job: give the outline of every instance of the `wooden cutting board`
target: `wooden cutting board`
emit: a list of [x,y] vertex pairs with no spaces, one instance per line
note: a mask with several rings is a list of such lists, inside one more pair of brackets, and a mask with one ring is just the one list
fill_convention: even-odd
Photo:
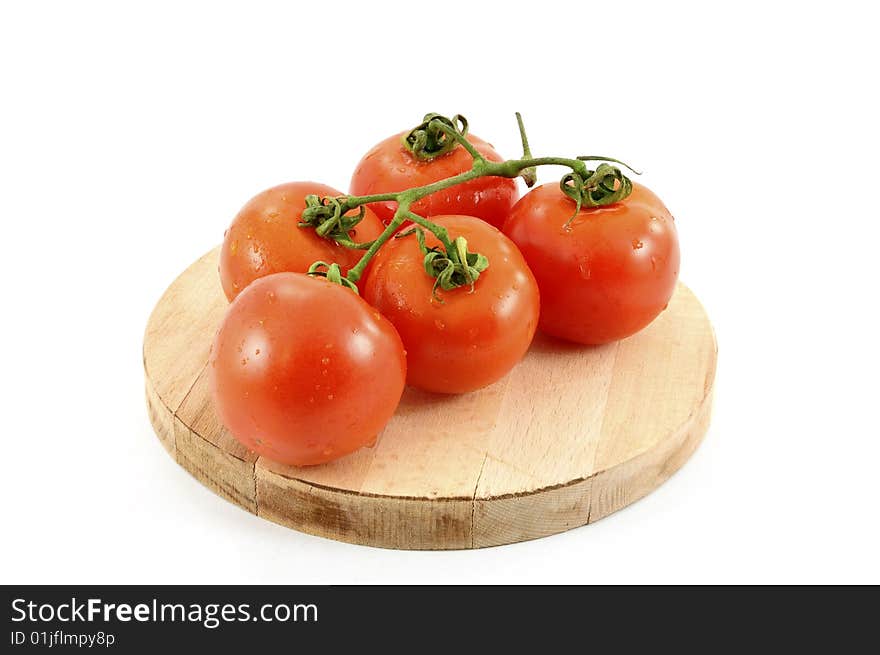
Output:
[[525,359],[507,376],[487,389],[459,396],[440,396],[407,388],[397,413],[373,446],[327,465],[299,468],[280,465],[252,453],[236,442],[219,422],[212,405],[206,371],[210,343],[227,306],[217,275],[218,248],[196,261],[173,282],[155,308],[147,324],[143,352],[149,413],[155,432],[170,455],[205,486],[251,513],[297,530],[354,543],[401,549],[462,549],[498,545],[546,536],[596,521],[645,496],[678,470],[694,451],[708,428],[717,352],[713,331],[702,306],[690,290],[680,284],[666,311],[652,325],[631,338],[601,347],[576,346],[538,335]]

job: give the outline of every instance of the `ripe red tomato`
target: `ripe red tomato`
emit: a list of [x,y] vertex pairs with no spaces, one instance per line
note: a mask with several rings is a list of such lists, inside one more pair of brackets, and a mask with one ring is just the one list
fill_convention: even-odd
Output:
[[[306,196],[312,194],[320,196],[338,196],[343,194],[331,187],[316,182],[291,182],[265,190],[250,200],[240,211],[225,234],[220,257],[220,277],[225,294],[230,301],[255,279],[277,272],[293,272],[306,273],[310,265],[317,261],[340,264],[343,274],[360,259],[363,251],[344,247],[331,240],[318,236],[313,228],[298,227]],[[383,226],[373,212],[368,209],[363,219],[349,234],[354,242],[372,241],[381,234]]]
[[296,273],[278,273],[258,279],[241,292],[231,304],[214,340],[210,360],[211,389],[219,418],[237,440],[260,455],[288,465],[314,465],[332,460],[372,443],[396,410],[405,384],[406,360],[401,341],[392,324],[350,290],[324,279]]
[[601,344],[629,336],[646,326],[665,308],[674,291],[679,270],[680,254],[674,219],[658,197],[642,185],[634,183],[632,194],[621,202],[595,208],[583,208],[567,226],[576,206],[555,184],[543,185],[526,194],[514,207],[503,231],[517,244],[537,279],[541,294],[541,330],[551,335],[585,344]]
[[[466,237],[469,251],[481,253],[488,257],[489,267],[479,275],[473,289],[466,285],[446,292],[437,288],[438,301],[431,292],[435,281],[423,268],[423,257],[415,235],[392,239],[378,253],[361,287],[364,298],[386,316],[398,330],[407,352],[407,383],[432,392],[457,393],[472,391],[492,383],[504,376],[526,353],[537,326],[539,306],[537,285],[521,254],[510,240],[489,224],[468,216],[439,216],[431,219],[448,230],[451,238]],[[440,242],[428,232],[426,242],[428,247],[438,246]]]
[[[402,143],[405,132],[390,137],[373,147],[361,160],[354,172],[350,185],[351,195],[368,195],[401,191],[425,185],[460,174],[472,168],[472,157],[461,145],[431,160],[424,161],[411,154]],[[500,228],[518,197],[516,182],[512,179],[497,177],[482,177],[430,195],[411,205],[412,211],[424,217],[429,217],[447,214],[460,214],[474,216]],[[468,138],[479,152],[490,161],[499,162],[503,160],[490,144],[469,133]],[[398,203],[391,201],[369,205],[386,225],[393,216]]]

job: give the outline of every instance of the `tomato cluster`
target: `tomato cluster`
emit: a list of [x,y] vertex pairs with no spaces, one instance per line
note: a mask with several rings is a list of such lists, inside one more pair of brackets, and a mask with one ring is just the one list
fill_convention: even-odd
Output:
[[[406,384],[440,394],[466,393],[492,384],[508,373],[525,355],[537,328],[550,335],[589,346],[625,338],[646,326],[665,308],[676,286],[680,251],[673,217],[656,195],[643,186],[627,181],[626,196],[613,183],[602,191],[619,194],[609,204],[574,202],[566,184],[538,186],[519,199],[516,183],[507,170],[471,178],[412,198],[401,193],[469,172],[478,156],[489,162],[504,162],[489,144],[469,134],[460,145],[442,140],[449,130],[444,124],[432,133],[439,151],[429,157],[408,147],[407,132],[390,137],[370,150],[355,169],[349,197],[328,186],[311,182],[287,183],[259,193],[242,208],[225,235],[219,266],[222,287],[231,304],[214,340],[210,361],[212,391],[219,416],[235,438],[260,455],[293,466],[325,463],[372,443],[395,412]],[[347,206],[344,201],[357,197],[365,200]]]

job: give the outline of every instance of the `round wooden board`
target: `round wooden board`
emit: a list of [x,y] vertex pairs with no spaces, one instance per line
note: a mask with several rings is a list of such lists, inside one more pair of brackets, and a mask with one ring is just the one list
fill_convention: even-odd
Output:
[[709,422],[717,350],[712,328],[697,298],[680,284],[668,308],[652,325],[631,338],[601,347],[578,347],[538,335],[525,359],[508,376],[482,391],[458,396],[439,396],[407,388],[396,415],[373,446],[324,466],[298,468],[283,466],[255,455],[236,442],[219,422],[212,406],[206,372],[210,344],[227,304],[219,285],[216,248],[191,265],[167,290],[150,316],[143,347],[149,417],[161,442],[176,461],[207,487],[244,509],[282,525],[330,538],[382,547],[410,549],[461,549],[498,545],[546,536],[596,521],[648,494],[684,464],[702,439]]

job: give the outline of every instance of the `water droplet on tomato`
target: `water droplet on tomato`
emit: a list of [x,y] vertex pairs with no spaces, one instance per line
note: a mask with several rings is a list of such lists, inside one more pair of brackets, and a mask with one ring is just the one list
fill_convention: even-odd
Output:
[[333,450],[332,448],[326,448],[322,451],[322,455],[327,456],[328,456],[332,455],[334,451]]
[[241,365],[244,366],[247,364],[247,358],[242,358],[241,361]]
[[327,365],[329,364],[331,360],[330,359],[329,357],[323,357],[321,361],[322,364],[326,366]]
[[435,319],[434,323],[436,328],[439,330],[444,330],[446,326],[444,322],[443,321],[439,319]]
[[652,256],[650,259],[651,263],[652,271],[656,271],[656,257]]
[[328,394],[327,396],[327,400],[330,401],[332,401],[334,399],[334,395],[332,394]]
[[632,246],[633,250],[637,250],[642,248],[644,244],[640,240],[636,239],[633,239],[632,244]]
[[591,280],[591,269],[590,260],[588,256],[580,256],[577,260],[578,266],[578,270],[581,277],[585,280]]
[[261,349],[257,348],[255,351],[255,355],[257,356],[260,355],[261,351]]

